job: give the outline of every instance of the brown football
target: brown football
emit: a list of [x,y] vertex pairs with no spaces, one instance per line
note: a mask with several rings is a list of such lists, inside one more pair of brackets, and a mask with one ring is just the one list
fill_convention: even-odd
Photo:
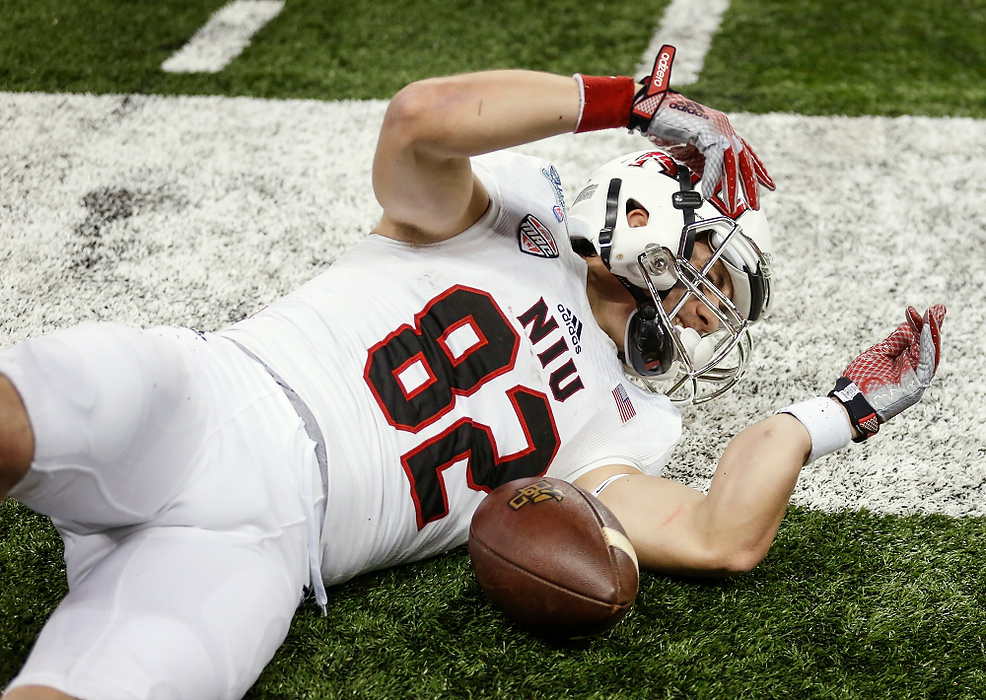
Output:
[[638,590],[638,567],[635,552],[616,516],[596,498],[568,482],[548,477],[532,477],[509,482],[490,493],[481,503],[473,517],[469,535],[469,554],[477,580],[492,602],[510,618],[533,633],[546,637],[567,638],[590,636],[610,629],[630,611]]

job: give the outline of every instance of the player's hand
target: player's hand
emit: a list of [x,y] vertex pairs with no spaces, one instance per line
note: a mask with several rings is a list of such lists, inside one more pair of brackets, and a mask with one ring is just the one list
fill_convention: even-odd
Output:
[[759,184],[774,190],[774,183],[760,159],[744,140],[738,136],[724,113],[704,106],[668,88],[675,47],[665,45],[659,52],[651,75],[644,79],[642,87],[634,99],[630,127],[639,129],[654,145],[664,149],[703,179],[703,198],[709,199],[721,188],[721,198],[730,216],[738,216],[744,203],[759,210]]
[[842,402],[859,434],[857,441],[862,441],[879,431],[879,426],[918,401],[932,380],[939,365],[941,345],[940,330],[947,309],[942,305],[934,305],[922,317],[912,306],[907,309],[905,321],[883,341],[867,349],[849,364],[830,395]]

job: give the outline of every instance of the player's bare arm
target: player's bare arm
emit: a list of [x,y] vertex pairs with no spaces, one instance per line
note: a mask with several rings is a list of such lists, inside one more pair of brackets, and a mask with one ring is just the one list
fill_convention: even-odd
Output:
[[9,491],[28,472],[34,451],[34,439],[29,420],[20,396],[14,387],[6,377],[0,375],[0,502],[4,499]]
[[13,689],[4,696],[4,700],[76,700],[72,697],[53,688],[42,686],[23,686]]
[[569,77],[526,71],[491,71],[415,82],[401,90],[391,101],[384,119],[373,164],[373,187],[384,213],[375,233],[417,244],[441,240],[457,235],[477,221],[489,205],[489,197],[471,170],[469,157],[573,131],[579,114],[579,92],[577,82]]
[[[490,71],[419,81],[405,87],[392,99],[384,119],[373,165],[373,186],[384,213],[375,233],[415,243],[443,240],[460,233],[478,220],[488,204],[488,196],[469,166],[468,157],[532,142],[558,134],[621,127],[637,128],[648,138],[663,145],[678,144],[698,174],[704,173],[706,196],[720,186],[730,211],[737,210],[743,199],[754,209],[759,208],[758,189],[761,184],[772,189],[773,182],[749,145],[735,134],[726,115],[685,99],[668,88],[674,48],[666,45],[657,56],[652,73],[640,86],[630,77],[562,76],[530,71]],[[673,107],[684,100],[700,119]]]
[[726,576],[746,572],[755,567],[767,553],[782,518],[811,445],[807,431],[796,419],[786,414],[771,417],[744,430],[731,441],[720,459],[707,495],[675,481],[631,471],[619,466],[605,467],[592,471],[575,482],[590,492],[606,479],[619,474],[626,474],[609,484],[598,496],[614,513],[623,525],[636,551],[642,567],[667,573],[704,576]]
[[830,395],[795,404],[741,432],[730,441],[719,461],[707,494],[663,478],[633,472],[622,466],[601,467],[582,476],[575,484],[591,491],[610,478],[615,479],[598,495],[623,524],[643,567],[668,573],[721,576],[750,571],[765,557],[776,534],[803,466],[852,442],[859,442],[876,435],[881,425],[919,400],[935,375],[941,357],[940,330],[946,309],[938,304],[922,315],[909,307],[905,321],[883,341],[870,347],[848,365]]

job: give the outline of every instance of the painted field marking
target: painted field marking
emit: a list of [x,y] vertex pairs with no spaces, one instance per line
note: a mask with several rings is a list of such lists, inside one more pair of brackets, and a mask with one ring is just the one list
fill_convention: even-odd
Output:
[[[83,321],[109,320],[143,326],[178,325],[208,330],[223,328],[306,283],[375,225],[382,213],[372,191],[372,157],[388,102],[383,100],[334,102],[189,96],[0,93],[4,185],[0,191],[0,346]],[[827,512],[864,508],[876,513],[926,513],[986,517],[986,402],[968,398],[986,395],[979,314],[968,311],[986,308],[986,256],[980,254],[986,216],[986,120],[916,117],[833,117],[736,113],[729,118],[762,157],[779,187],[763,199],[774,237],[776,300],[771,319],[758,327],[747,385],[686,416],[689,437],[677,447],[664,475],[705,491],[724,435],[731,435],[812,391],[826,391],[854,354],[893,330],[909,303],[922,308],[940,301],[953,308],[943,331],[944,357],[935,382],[921,402],[883,428],[879,438],[826,457],[801,473],[792,503]],[[648,145],[641,136],[615,129],[543,139],[522,149],[556,164],[572,198],[593,165]]]
[[249,45],[252,36],[275,17],[283,8],[284,2],[280,0],[235,0],[215,12],[204,26],[195,33],[189,42],[162,64],[162,70],[173,73],[213,73],[220,72]]
[[646,75],[650,73],[656,55],[662,45],[671,44],[677,48],[671,79],[672,86],[691,85],[697,81],[704,65],[704,59],[709,50],[712,38],[718,32],[722,18],[729,6],[729,0],[672,0],[637,69],[636,75]]

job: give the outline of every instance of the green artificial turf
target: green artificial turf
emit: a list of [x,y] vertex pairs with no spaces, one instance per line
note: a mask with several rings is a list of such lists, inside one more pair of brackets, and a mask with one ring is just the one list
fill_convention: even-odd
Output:
[[347,99],[388,98],[409,81],[430,76],[491,68],[519,67],[571,74],[578,70],[594,73],[632,72],[647,44],[667,0],[603,3],[561,0],[551,3],[517,0],[486,2],[479,0],[409,0],[405,2],[354,3],[337,0],[288,0],[282,13],[253,37],[251,46],[222,73],[185,75],[163,73],[159,65],[183,44],[224,2],[188,0],[182,2],[94,1],[84,7],[59,0],[32,3],[16,1],[4,18],[8,29],[0,37],[0,90],[243,95],[273,98]]
[[297,616],[290,638],[253,690],[251,697],[370,698],[759,698],[977,698],[986,694],[982,641],[986,635],[986,580],[979,576],[986,549],[986,529],[981,519],[958,520],[940,516],[899,518],[860,513],[821,514],[795,509],[790,513],[768,558],[753,573],[722,582],[698,582],[643,573],[636,609],[620,626],[600,638],[560,645],[539,640],[507,622],[486,601],[471,574],[463,548],[435,561],[364,577],[331,592],[327,619],[310,604]]
[[[198,0],[67,3],[63,0],[5,0],[0,37],[0,89],[14,91],[247,95],[270,98],[354,99],[387,98],[409,81],[429,76],[490,68],[519,67],[566,73],[612,74],[633,72],[668,1],[646,0],[588,3],[571,0],[541,3],[530,0],[476,0],[349,3],[338,0],[288,0],[282,13],[253,37],[252,45],[221,73],[185,75],[164,73],[159,65],[183,45],[223,2]],[[920,0],[876,0],[864,4],[845,0],[734,0],[725,16],[698,83],[685,89],[691,96],[729,111],[790,111],[804,114],[986,116],[986,0],[959,0],[941,5]]]
[[9,499],[0,504],[0,690],[18,670],[44,622],[67,591],[61,542],[49,520]]
[[875,0],[863,3],[846,0],[733,0],[715,39],[699,83],[686,91],[694,98],[711,103],[726,111],[791,112],[804,114],[969,116],[986,117],[986,0],[959,0],[947,3],[933,3],[922,0]]
[[[830,698],[976,698],[986,696],[986,675],[982,663],[986,633],[986,579],[979,575],[986,563],[986,527],[982,519],[955,519],[942,516],[889,517],[857,512],[826,514],[792,508],[767,559],[750,574],[724,581],[692,581],[644,573],[636,607],[626,620],[605,636],[563,644],[545,642],[513,626],[488,604],[471,573],[464,547],[429,562],[368,575],[330,591],[327,617],[310,601],[301,607],[286,642],[248,696],[252,698],[746,698],[769,697]],[[59,542],[48,524],[10,501],[0,509],[0,571],[6,584],[0,597],[0,684],[15,674],[41,624],[65,588]]]

